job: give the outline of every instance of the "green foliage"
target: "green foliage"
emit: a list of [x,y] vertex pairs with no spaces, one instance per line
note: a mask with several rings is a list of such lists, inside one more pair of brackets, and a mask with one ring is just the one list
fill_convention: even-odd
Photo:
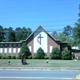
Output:
[[36,59],[36,56],[34,55],[33,54],[32,59]]
[[13,55],[12,54],[11,59],[16,59],[16,57],[17,56]]
[[79,6],[79,10],[78,17],[79,17],[76,23],[75,22],[74,32],[74,36],[75,46],[80,46],[80,3]]
[[18,54],[17,56],[16,54],[16,59],[20,59]]
[[61,55],[60,50],[56,47],[52,49],[51,55],[51,59],[61,59]]
[[49,59],[49,56],[44,56],[44,59]]
[[29,58],[27,59],[32,59],[32,55],[31,55],[27,57]]
[[4,40],[4,32],[2,31],[4,31],[2,26],[0,24],[0,42],[3,42]]
[[16,41],[25,40],[32,32],[33,31],[29,28],[24,27],[22,28],[18,27],[19,28],[16,28],[15,32],[16,31],[15,35],[16,37]]
[[72,56],[69,50],[65,49],[61,52],[61,58],[64,60],[69,60],[73,57]]
[[21,47],[21,49],[19,54],[20,58],[23,53],[24,53],[24,54],[27,58],[30,54],[31,56],[31,53],[27,45],[25,44],[27,43],[23,43]]
[[7,55],[6,58],[7,59],[11,59],[11,55]]
[[15,36],[15,32],[12,27],[9,27],[8,32],[9,30],[8,38],[8,42],[15,42],[16,41]]
[[26,39],[32,32],[33,31],[29,28],[23,27],[22,28],[18,27],[14,30],[12,27],[6,28],[2,28],[4,27],[0,25],[0,42],[5,42],[3,41],[7,42],[6,41],[10,42],[14,42]]
[[70,26],[68,25],[65,27],[64,28],[63,34],[68,37],[72,37],[71,38],[73,37],[73,28]]
[[45,55],[44,51],[41,47],[37,50],[36,57],[38,59],[43,59]]
[[0,54],[0,60],[2,58],[2,54]]
[[2,55],[1,59],[6,59],[6,55]]

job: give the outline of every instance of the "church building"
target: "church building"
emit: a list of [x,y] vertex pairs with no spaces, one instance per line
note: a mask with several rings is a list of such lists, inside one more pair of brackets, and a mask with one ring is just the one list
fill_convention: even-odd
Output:
[[51,55],[50,54],[52,50],[52,48],[59,47],[57,48],[61,50],[61,51],[65,48],[70,49],[68,47],[68,43],[60,42],[62,41],[57,40],[53,37],[41,26],[40,26],[25,40],[23,40],[19,42],[0,42],[0,53],[3,54],[18,54],[20,51],[22,43],[26,43],[26,44],[29,48],[33,56],[35,54],[39,47],[41,47],[47,55]]

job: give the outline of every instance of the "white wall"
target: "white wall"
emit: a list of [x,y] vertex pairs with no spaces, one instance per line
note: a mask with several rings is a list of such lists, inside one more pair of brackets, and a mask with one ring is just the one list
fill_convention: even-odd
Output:
[[[35,54],[39,47],[41,47],[44,51],[46,54],[47,52],[47,34],[42,30],[44,29],[40,28],[34,33],[34,52]],[[38,42],[37,39],[40,40],[38,37],[40,34],[42,34],[40,35],[44,38],[41,38],[41,46]],[[40,31],[41,31],[42,32],[40,32]]]
[[0,53],[4,52],[3,51],[2,52],[3,48],[0,48]]
[[9,53],[12,53],[12,48],[9,48]]
[[4,53],[7,53],[7,48],[4,48]]
[[51,46],[49,48],[51,54],[53,46]]
[[32,52],[32,47],[30,45],[29,48],[30,52]]
[[16,48],[13,48],[13,53],[17,53],[16,50]]
[[18,48],[18,54],[20,52],[20,48]]

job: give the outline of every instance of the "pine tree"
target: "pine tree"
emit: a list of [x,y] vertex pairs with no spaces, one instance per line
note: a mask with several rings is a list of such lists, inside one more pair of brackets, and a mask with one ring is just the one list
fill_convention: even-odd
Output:
[[31,53],[27,45],[25,44],[27,43],[23,43],[21,49],[19,53],[19,56],[20,58],[23,53],[27,58],[30,54],[31,56]]
[[79,7],[79,13],[78,14],[79,18],[77,22],[75,24],[74,31],[74,35],[75,45],[80,46],[80,4]]

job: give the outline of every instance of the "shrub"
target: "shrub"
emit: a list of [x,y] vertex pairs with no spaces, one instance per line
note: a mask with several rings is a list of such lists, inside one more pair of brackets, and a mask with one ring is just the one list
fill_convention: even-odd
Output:
[[20,59],[18,55],[17,54],[16,59]]
[[31,53],[27,45],[25,44],[27,43],[23,43],[19,54],[19,56],[20,58],[23,53],[24,53],[24,54],[27,58],[30,54],[31,56]]
[[32,55],[31,55],[27,57],[29,58],[27,59],[32,59]]
[[2,58],[2,54],[0,54],[0,60]]
[[64,60],[70,60],[72,57],[70,51],[66,49],[64,49],[61,53],[61,58]]
[[49,59],[52,59],[50,54]]
[[1,59],[6,59],[6,55],[2,55]]
[[61,55],[60,50],[56,47],[57,48],[53,48],[51,54],[51,59],[61,59]]
[[33,54],[32,59],[36,59],[36,56],[34,55]]
[[49,56],[44,56],[44,59],[49,59]]
[[7,59],[11,59],[11,55],[7,55],[6,58]]
[[12,54],[11,59],[16,59],[16,57],[17,56],[13,55]]
[[41,47],[37,50],[36,57],[38,59],[43,59],[45,55],[44,51]]

